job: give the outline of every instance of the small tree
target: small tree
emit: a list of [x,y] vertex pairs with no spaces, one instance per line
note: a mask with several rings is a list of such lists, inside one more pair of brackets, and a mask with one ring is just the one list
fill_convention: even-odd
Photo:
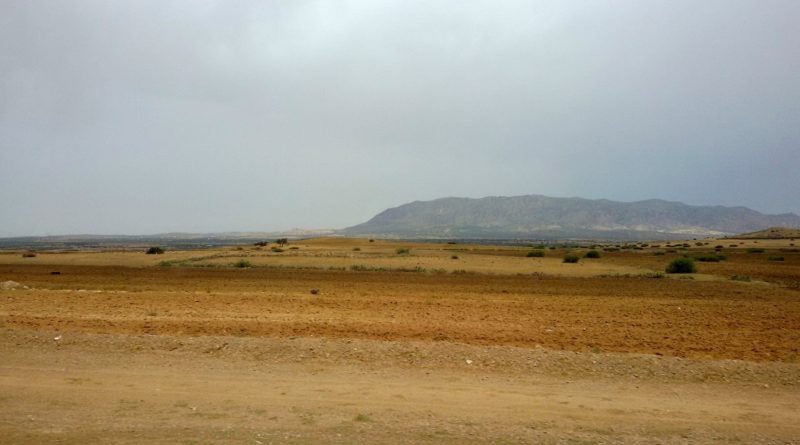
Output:
[[597,250],[590,250],[585,254],[585,258],[589,258],[594,259],[600,258],[601,255],[600,254]]
[[286,238],[280,238],[276,240],[276,242],[277,244],[282,247],[288,244],[288,239]]
[[150,247],[146,252],[146,254],[162,254],[165,252],[163,248],[155,246],[154,247]]

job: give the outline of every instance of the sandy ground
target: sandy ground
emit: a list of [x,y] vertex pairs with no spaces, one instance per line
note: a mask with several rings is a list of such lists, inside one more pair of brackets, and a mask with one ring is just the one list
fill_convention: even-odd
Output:
[[[287,267],[277,261],[253,268],[158,266],[168,254],[156,258],[133,252],[39,254],[35,259],[0,254],[0,281],[13,280],[20,285],[0,292],[0,443],[244,443],[541,443],[550,444],[615,443],[800,443],[800,293],[791,285],[800,275],[795,252],[782,252],[786,259],[774,268],[763,255],[732,252],[726,262],[704,265],[695,279],[646,278],[668,260],[645,252],[612,252],[591,264],[592,268],[616,273],[577,274],[562,263],[523,257],[526,249],[415,245],[410,255],[396,256],[394,243],[368,244],[364,241],[311,240],[294,256],[319,261],[313,268]],[[226,255],[268,261],[272,252],[228,249],[224,251],[171,253],[176,259]],[[428,270],[451,259],[453,247],[468,267],[487,267],[485,274]],[[357,253],[368,270],[340,270],[339,261]],[[754,275],[750,283],[726,279],[727,273]],[[430,262],[424,270],[399,272],[397,268],[412,270],[421,257]]]

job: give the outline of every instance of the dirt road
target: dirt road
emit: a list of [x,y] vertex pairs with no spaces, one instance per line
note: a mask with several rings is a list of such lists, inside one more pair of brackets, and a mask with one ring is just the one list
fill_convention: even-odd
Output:
[[[519,443],[791,443],[800,435],[800,395],[797,368],[791,365],[777,366],[713,361],[687,364],[681,359],[601,354],[582,354],[514,348],[364,340],[280,339],[63,334],[59,341],[43,333],[3,331],[3,363],[0,367],[0,434],[3,443],[35,444],[48,443]],[[720,382],[719,374],[730,374],[732,381]]]

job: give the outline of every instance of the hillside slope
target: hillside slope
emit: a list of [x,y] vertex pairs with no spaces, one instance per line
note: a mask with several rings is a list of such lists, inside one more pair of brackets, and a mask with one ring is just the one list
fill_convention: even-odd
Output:
[[767,229],[754,232],[740,234],[729,237],[733,239],[789,239],[800,238],[800,229],[796,229],[784,227],[771,227]]

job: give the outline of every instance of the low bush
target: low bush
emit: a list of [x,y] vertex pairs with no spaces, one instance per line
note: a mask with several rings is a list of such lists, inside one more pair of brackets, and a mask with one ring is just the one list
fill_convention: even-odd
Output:
[[585,258],[587,258],[596,259],[601,257],[600,253],[596,250],[591,250],[587,252],[586,251]]
[[361,251],[361,248],[357,247],[355,247],[351,250],[356,251]]
[[251,267],[251,263],[250,262],[243,259],[234,263],[233,266],[237,268],[247,268]]
[[691,258],[685,257],[672,260],[666,268],[666,272],[671,274],[694,273],[697,271],[694,261]]
[[546,255],[545,254],[544,250],[540,250],[539,249],[530,251],[526,254],[526,257],[543,257]]
[[747,248],[745,252],[753,254],[758,253],[763,253],[766,251],[762,248]]
[[726,255],[716,254],[701,254],[693,256],[695,260],[701,262],[718,262],[722,261],[726,259]]
[[410,249],[408,248],[397,248],[395,252],[398,255],[406,255],[410,253]]
[[782,256],[771,256],[767,258],[769,259],[767,260],[772,261],[785,261],[785,258]]
[[737,281],[749,282],[751,281],[751,277],[750,276],[742,275],[733,275],[730,280]]
[[456,255],[452,255],[451,258],[451,259],[456,260],[460,259],[458,258],[460,257]]
[[271,250],[272,252],[279,253],[283,252],[285,251],[281,248],[277,247],[272,247]]
[[165,252],[163,248],[159,247],[150,247],[146,252],[146,254],[162,254]]
[[607,252],[616,252],[620,250],[619,248],[613,247],[609,247],[602,249]]
[[27,253],[23,253],[22,256],[24,258],[32,258],[37,256],[36,253],[32,252],[25,252]]
[[578,263],[579,259],[578,255],[572,254],[566,254],[563,259],[563,263]]

